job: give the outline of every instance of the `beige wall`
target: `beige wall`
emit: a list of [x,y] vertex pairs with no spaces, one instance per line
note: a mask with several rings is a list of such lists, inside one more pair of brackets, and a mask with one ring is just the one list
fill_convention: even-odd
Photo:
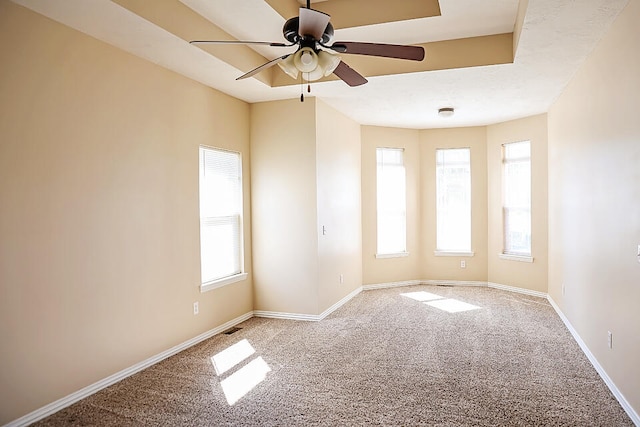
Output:
[[[294,100],[259,103],[251,105],[251,131],[253,231],[255,310],[308,315],[318,315],[362,285],[360,181],[360,126],[315,98],[307,98],[304,103]],[[323,225],[327,234],[321,234]]]
[[[420,130],[420,149],[422,225],[421,236],[422,249],[421,279],[430,280],[473,281],[487,282],[487,164],[486,127],[470,127],[466,128]],[[471,222],[472,244],[473,257],[443,256],[435,256],[436,240],[436,151],[440,148],[471,148]],[[465,260],[466,268],[461,268],[461,260]]]
[[[419,131],[414,130],[368,126],[362,126],[362,260],[363,284],[375,284],[420,279],[421,258],[420,203],[420,162]],[[376,151],[378,147],[403,148],[406,173],[407,199],[407,248],[409,255],[405,257],[393,258],[375,258],[377,245],[376,236]]]
[[[491,282],[545,293],[547,286],[547,138],[546,114],[493,126],[445,129],[415,130],[362,126],[363,284],[391,283],[412,280],[434,280],[464,282]],[[472,257],[436,256],[436,207],[435,154],[437,148],[471,147],[472,195]],[[502,250],[501,163],[501,144],[520,140],[532,140],[533,171],[532,198],[533,241],[534,263],[524,263],[497,259]],[[407,226],[409,257],[376,260],[376,176],[375,151],[376,147],[400,147],[405,149],[405,164],[407,171]],[[466,268],[461,268],[462,259],[466,264]]]
[[318,314],[318,257],[316,143],[316,106],[314,97],[302,103],[298,100],[259,103],[251,105],[251,129],[252,215],[254,266],[255,310],[305,314]]
[[[487,127],[488,210],[488,281],[495,283],[522,288],[543,293],[547,293],[548,249],[548,212],[547,195],[548,191],[547,142],[547,116],[545,114],[494,125]],[[526,140],[531,142],[531,215],[532,251],[533,263],[501,259],[499,257],[503,250],[502,177],[502,144]]]
[[[637,44],[640,39],[640,0],[631,0],[607,34],[577,73],[549,112],[549,181],[550,249],[549,292],[603,368],[638,414],[640,410],[640,309],[640,264],[636,256],[640,242],[640,122],[637,117],[640,110],[640,51]],[[613,349],[607,348],[607,331],[613,332]]]
[[[6,423],[254,309],[318,315],[360,285],[421,279],[489,281],[542,292],[548,291],[636,412],[640,412],[639,332],[640,266],[635,255],[640,239],[640,125],[635,116],[640,109],[640,54],[637,48],[640,0],[633,0],[548,113],[548,157],[546,115],[480,128],[417,131],[357,125],[319,100],[287,101],[248,105],[99,42],[8,2],[0,1],[0,257],[0,424]],[[245,260],[250,279],[203,294],[199,292],[198,147],[201,143],[243,153],[245,204]],[[472,146],[473,224],[473,258],[467,258],[467,270],[459,269],[460,258],[435,258],[434,148]],[[502,239],[500,144],[526,139],[532,141],[533,183],[533,264],[499,260]],[[408,258],[375,259],[375,147],[404,147],[408,190]],[[614,349],[606,348],[606,331],[614,332]],[[200,301],[200,315],[192,315],[192,302]]]
[[[362,285],[361,168],[361,144],[360,125],[336,111],[321,101],[317,100],[316,108],[317,166],[317,190],[318,226],[320,231],[324,225],[326,234],[319,233],[318,244],[319,270],[319,311],[323,312],[344,297]],[[343,275],[343,283],[339,281]]]
[[[58,24],[5,0],[0,3],[0,195],[0,424],[4,424],[252,310],[251,279],[203,294],[199,292],[198,145],[205,144],[241,151],[244,155],[245,189],[245,251],[247,267],[251,267],[249,146],[249,106]],[[200,302],[200,315],[192,315],[192,303]]]

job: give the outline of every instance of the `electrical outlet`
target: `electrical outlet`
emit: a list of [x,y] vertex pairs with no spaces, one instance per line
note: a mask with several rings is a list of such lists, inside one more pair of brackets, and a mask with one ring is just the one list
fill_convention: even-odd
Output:
[[195,315],[199,314],[199,304],[198,302],[194,302],[193,305],[193,314]]
[[462,268],[466,268],[466,261],[464,260],[463,259],[460,263],[460,267]]
[[340,283],[343,284],[344,282],[344,275],[342,274],[340,274],[339,279],[340,279]]
[[612,349],[612,332],[610,331],[608,331],[608,348],[611,349]]

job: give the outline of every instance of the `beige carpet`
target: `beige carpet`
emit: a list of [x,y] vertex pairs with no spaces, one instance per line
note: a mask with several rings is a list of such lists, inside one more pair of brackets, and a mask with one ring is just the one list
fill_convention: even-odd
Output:
[[218,335],[92,396],[35,424],[42,426],[90,425],[225,426],[352,426],[375,425],[404,426],[634,426],[546,300],[487,288],[465,287],[414,286],[364,292],[321,322],[303,322],[253,318],[239,325],[243,329],[230,335]]

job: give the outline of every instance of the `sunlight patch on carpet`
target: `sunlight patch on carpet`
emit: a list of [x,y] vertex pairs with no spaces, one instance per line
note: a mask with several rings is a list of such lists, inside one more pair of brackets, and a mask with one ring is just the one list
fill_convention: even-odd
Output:
[[229,405],[233,405],[252,390],[266,378],[266,374],[272,370],[260,355],[247,363],[245,362],[257,353],[255,349],[246,338],[226,348],[210,358],[211,362],[215,368],[216,374],[220,379],[220,385],[227,401]]
[[403,293],[399,295],[406,297],[450,313],[455,313],[473,310],[480,309],[481,307],[451,298],[445,298],[439,295],[423,291],[415,291],[417,292]]
[[480,309],[481,307],[461,301],[454,299],[441,299],[437,300],[423,302],[430,306],[446,311],[450,313],[455,313],[473,310]]
[[211,357],[211,360],[214,366],[217,375],[221,375],[251,356],[256,351],[247,340],[244,339]]
[[417,292],[404,293],[400,295],[406,297],[422,302],[434,300],[438,299],[442,299],[443,297],[435,294],[423,291],[419,291]]
[[250,362],[242,368],[220,382],[226,398],[229,405],[233,405],[265,379],[267,373],[271,371],[267,363],[260,356]]

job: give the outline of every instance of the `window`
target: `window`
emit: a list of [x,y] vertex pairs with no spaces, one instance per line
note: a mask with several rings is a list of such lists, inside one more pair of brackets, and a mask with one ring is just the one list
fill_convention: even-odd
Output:
[[471,189],[470,148],[461,148],[457,149],[436,149],[436,221],[437,225],[436,236],[436,253],[443,252],[471,254]]
[[531,257],[531,164],[530,141],[504,144],[503,149],[503,214],[504,254],[525,257]]
[[388,256],[401,256],[406,255],[406,177],[403,157],[404,149],[382,148],[377,148],[377,256],[381,257]]
[[200,157],[199,165],[200,177],[200,235],[201,257],[201,276],[202,290],[213,289],[245,278],[243,271],[242,216],[242,186],[241,157],[239,153],[215,149],[200,147],[199,153]]

